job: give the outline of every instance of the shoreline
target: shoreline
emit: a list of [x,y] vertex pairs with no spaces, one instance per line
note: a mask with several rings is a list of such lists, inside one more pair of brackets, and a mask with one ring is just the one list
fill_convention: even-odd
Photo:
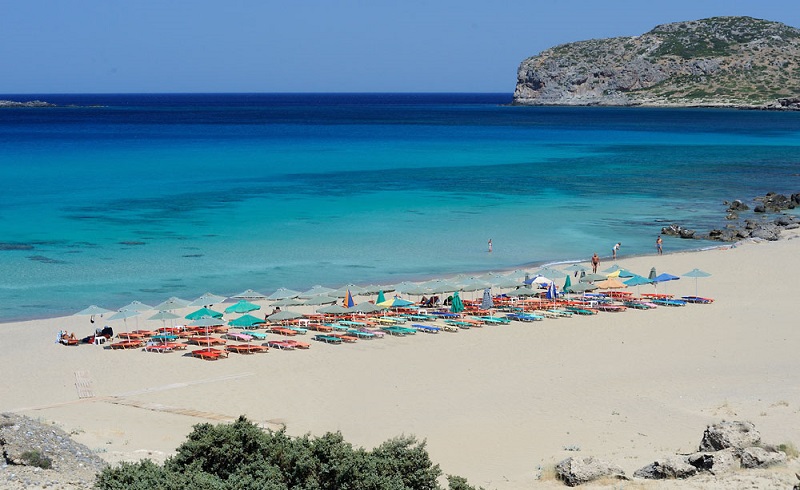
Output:
[[[355,447],[373,447],[402,433],[426,440],[429,454],[445,473],[464,476],[474,485],[501,490],[521,488],[564,488],[560,482],[538,480],[538,472],[569,456],[593,456],[621,465],[627,475],[661,457],[695,451],[705,425],[725,420],[751,420],[767,444],[800,443],[800,429],[792,423],[800,411],[800,361],[795,352],[800,340],[791,288],[760,287],[800,275],[800,263],[795,258],[800,242],[800,230],[791,230],[779,242],[747,241],[734,247],[659,256],[621,257],[616,263],[635,272],[646,272],[654,264],[660,272],[683,273],[697,267],[713,275],[699,280],[700,295],[717,299],[711,304],[560,319],[487,327],[461,332],[386,338],[335,346],[314,342],[310,350],[232,356],[212,363],[174,353],[164,354],[111,350],[89,344],[69,348],[52,342],[64,319],[9,323],[0,328],[0,343],[14,347],[4,352],[6,374],[0,380],[0,412],[12,411],[58,425],[110,463],[148,458],[161,462],[181,444],[195,423],[221,423],[242,414],[268,428],[285,427],[291,436],[339,431]],[[759,475],[791,481],[799,467],[796,459],[786,467],[735,474],[753,488],[768,488]],[[722,476],[704,480],[632,482],[642,488],[701,488],[715,485]],[[669,293],[695,294],[696,281],[688,278],[669,283]],[[95,396],[80,399],[76,391],[76,373],[84,373]],[[161,326],[161,321],[144,321],[138,328]]]

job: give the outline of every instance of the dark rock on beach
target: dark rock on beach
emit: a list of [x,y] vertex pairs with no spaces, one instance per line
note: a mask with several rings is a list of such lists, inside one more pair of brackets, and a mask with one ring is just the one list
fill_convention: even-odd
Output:
[[698,472],[698,468],[688,463],[688,457],[684,456],[675,456],[656,461],[636,471],[633,476],[637,478],[652,479],[681,479],[693,476]]
[[747,447],[756,446],[760,444],[761,440],[761,436],[753,423],[744,421],[733,421],[729,422],[723,422],[709,426],[705,429],[699,448],[700,451],[716,451],[731,448],[741,449]]

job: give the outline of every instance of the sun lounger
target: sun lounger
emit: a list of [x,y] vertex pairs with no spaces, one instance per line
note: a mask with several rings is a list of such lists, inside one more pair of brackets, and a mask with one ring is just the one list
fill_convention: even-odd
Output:
[[115,350],[122,349],[128,349],[139,348],[143,346],[145,342],[138,340],[126,340],[110,344],[110,347]]
[[326,333],[331,332],[333,331],[333,327],[329,325],[325,324],[317,323],[310,323],[308,328],[317,331]]
[[511,320],[523,322],[527,322],[540,321],[544,319],[544,317],[539,315],[534,314],[520,313],[510,313],[506,314],[506,318],[509,318]]
[[318,334],[313,337],[314,340],[330,344],[337,345],[343,342],[340,338],[329,335],[322,334]]
[[144,350],[147,352],[151,352],[164,353],[171,352],[174,350],[171,345],[163,343],[155,343],[149,344],[144,346]]
[[682,296],[681,299],[689,303],[698,304],[709,304],[714,302],[714,299],[710,298],[701,297],[695,296]]
[[438,334],[441,329],[438,327],[421,324],[413,324],[410,326],[420,331],[427,333],[431,333]]
[[269,331],[276,334],[288,336],[295,336],[299,333],[291,328],[276,326],[269,328]]
[[381,327],[382,331],[389,334],[393,336],[404,336],[408,334],[404,329],[399,328],[395,326],[391,326],[387,327]]
[[128,340],[140,340],[144,338],[144,336],[140,334],[131,332],[122,332],[117,334],[117,337],[121,339]]
[[248,330],[245,330],[240,332],[242,334],[247,335],[255,339],[261,340],[265,340],[267,335],[267,333]]
[[371,332],[367,332],[357,329],[348,329],[345,333],[352,336],[356,337],[360,339],[372,339],[376,337],[375,333]]
[[228,339],[243,342],[248,342],[252,340],[253,336],[247,334],[232,332],[228,332],[223,336]]
[[226,342],[226,340],[219,338],[208,336],[193,336],[188,339],[188,343],[199,345],[204,345],[208,346],[215,345],[224,345]]
[[477,319],[487,324],[493,324],[497,325],[510,323],[510,320],[504,317],[486,316],[477,317]]
[[155,336],[157,332],[149,330],[134,330],[132,333],[141,335],[143,337],[150,337]]
[[471,324],[473,323],[464,322],[460,320],[455,320],[449,319],[444,321],[445,324],[451,326],[456,327],[460,329],[468,329],[475,325]]
[[62,337],[59,341],[59,343],[69,346],[76,346],[80,344],[80,339],[76,338],[74,338]]
[[573,305],[570,305],[565,307],[567,310],[580,315],[593,315],[598,314],[598,310],[590,308]]
[[552,314],[554,314],[558,316],[556,317],[567,318],[571,318],[574,314],[573,312],[558,308],[552,308],[548,310],[546,310]]
[[303,327],[295,326],[289,326],[285,327],[296,332],[297,334],[302,335],[306,335],[308,331],[308,329]]
[[311,345],[310,343],[294,340],[292,339],[288,339],[283,341],[285,343],[297,349],[309,349]]
[[626,307],[635,309],[644,310],[651,309],[654,307],[649,304],[645,302],[633,300],[626,300],[622,302]]
[[599,303],[595,308],[599,310],[605,312],[622,312],[627,309],[625,306],[605,303]]
[[358,339],[358,337],[351,335],[346,332],[336,332],[328,334],[328,336],[336,337],[340,339],[344,342],[351,343],[355,343]]
[[263,352],[267,352],[269,348],[265,346],[253,344],[235,344],[231,345],[227,345],[226,350],[230,352],[234,352],[242,354],[250,354]]
[[271,340],[266,342],[266,346],[272,348],[283,350],[294,350],[296,347],[286,340]]
[[213,348],[208,348],[204,349],[200,349],[189,352],[191,356],[200,358],[206,360],[216,360],[222,358],[227,358],[228,356],[227,352],[225,351]]
[[546,318],[557,319],[561,317],[562,316],[558,314],[549,310],[534,310],[533,314],[539,315],[542,316]]
[[676,307],[680,306],[684,306],[688,303],[683,300],[672,299],[666,298],[659,298],[651,300],[651,302],[657,305],[664,306],[671,306]]

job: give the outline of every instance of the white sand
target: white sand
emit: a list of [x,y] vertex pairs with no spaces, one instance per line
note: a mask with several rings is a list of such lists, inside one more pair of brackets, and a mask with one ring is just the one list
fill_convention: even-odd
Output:
[[[429,452],[445,473],[466,476],[472,484],[497,489],[562,487],[560,483],[536,480],[539,467],[548,467],[568,456],[596,456],[622,466],[628,474],[660,457],[695,451],[706,425],[723,420],[751,420],[769,443],[800,442],[800,338],[796,310],[798,302],[793,286],[800,274],[800,240],[789,234],[790,239],[769,243],[747,243],[734,248],[633,258],[620,257],[618,265],[646,275],[650,268],[679,275],[697,267],[714,274],[698,281],[700,295],[716,298],[713,304],[620,313],[473,329],[469,331],[367,341],[336,346],[315,343],[310,350],[230,357],[213,363],[189,358],[178,352],[166,354],[110,350],[97,346],[64,347],[53,342],[60,327],[84,337],[94,330],[85,316],[0,325],[2,372],[0,379],[0,411],[13,411],[58,424],[111,462],[149,457],[160,461],[182,442],[194,423],[230,420],[241,414],[272,427],[285,424],[291,435],[339,430],[354,445],[370,447],[399,434],[412,434],[427,441]],[[795,460],[789,467],[686,482],[629,483],[630,488],[765,488],[794,480]],[[87,371],[93,383],[95,398],[78,399],[74,372]],[[695,294],[695,280],[686,278],[666,284],[669,293]],[[139,320],[139,328],[158,328],[162,323]],[[123,330],[123,322],[114,322],[115,331]]]

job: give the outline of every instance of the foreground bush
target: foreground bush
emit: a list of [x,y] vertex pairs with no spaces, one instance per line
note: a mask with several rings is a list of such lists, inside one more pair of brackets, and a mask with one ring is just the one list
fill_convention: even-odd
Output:
[[[224,425],[199,424],[177,450],[177,454],[160,466],[148,460],[107,468],[97,476],[96,488],[107,490],[183,489],[218,490],[440,490],[437,480],[442,474],[439,466],[432,463],[423,443],[418,442],[412,437],[399,437],[385,442],[371,451],[353,447],[338,433],[329,433],[317,438],[288,436],[284,431],[264,431],[242,416],[235,423]],[[463,477],[448,475],[451,490],[474,490]]]

